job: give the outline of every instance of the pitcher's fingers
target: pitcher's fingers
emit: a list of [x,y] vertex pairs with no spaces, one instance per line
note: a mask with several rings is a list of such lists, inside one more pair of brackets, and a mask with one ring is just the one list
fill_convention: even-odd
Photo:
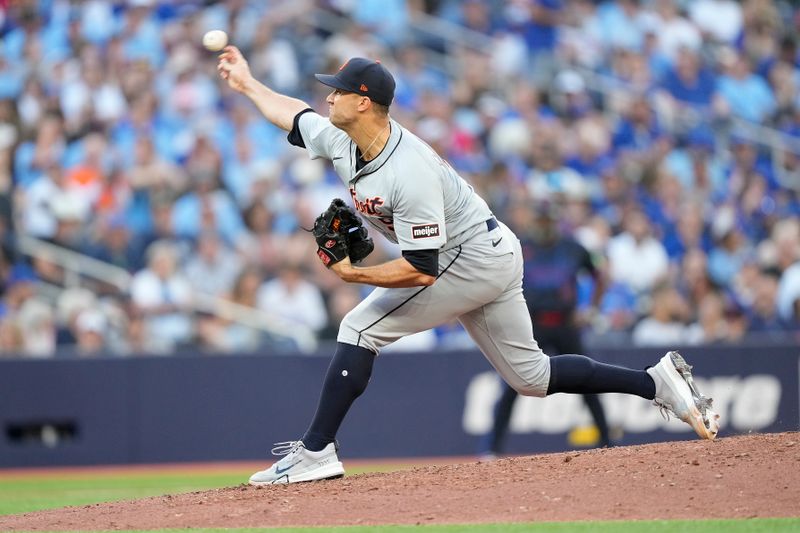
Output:
[[243,57],[239,49],[232,45],[227,45],[223,50],[223,56],[230,61],[233,62]]
[[226,61],[224,60],[230,61],[234,58],[233,57],[232,51],[230,46],[228,46],[223,49],[223,51],[219,54],[218,59],[221,61]]

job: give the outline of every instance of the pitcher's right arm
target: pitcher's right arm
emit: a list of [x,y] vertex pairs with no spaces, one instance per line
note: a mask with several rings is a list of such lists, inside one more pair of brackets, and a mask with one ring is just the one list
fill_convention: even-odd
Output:
[[311,107],[301,100],[278,93],[267,87],[253,77],[248,64],[239,50],[234,46],[227,46],[219,56],[219,61],[217,69],[221,77],[226,80],[231,88],[249,97],[266,119],[281,129],[288,131],[292,130],[294,118],[300,112]]

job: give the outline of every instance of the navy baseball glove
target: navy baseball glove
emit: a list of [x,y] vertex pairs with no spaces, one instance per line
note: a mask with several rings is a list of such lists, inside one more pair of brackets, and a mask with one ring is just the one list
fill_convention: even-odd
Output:
[[374,244],[360,218],[343,200],[338,198],[333,200],[325,212],[318,216],[311,231],[318,246],[317,254],[327,268],[349,256],[352,263],[358,263],[373,251]]

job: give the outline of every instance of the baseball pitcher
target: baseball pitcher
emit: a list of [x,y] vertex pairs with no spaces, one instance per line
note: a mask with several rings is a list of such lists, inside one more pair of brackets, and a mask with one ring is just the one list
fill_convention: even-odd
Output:
[[504,380],[522,395],[541,396],[557,393],[627,393],[645,397],[692,426],[700,437],[713,440],[718,430],[718,416],[711,411],[711,402],[696,390],[689,367],[677,352],[669,352],[648,370],[635,370],[599,363],[579,354],[548,357],[537,345],[521,286],[523,261],[518,238],[501,222],[496,219],[482,198],[429,146],[389,117],[395,86],[393,76],[380,62],[361,58],[350,59],[333,75],[317,74],[315,78],[332,89],[327,97],[328,117],[321,116],[300,100],[277,93],[254,79],[246,61],[237,47],[227,46],[219,56],[218,72],[231,88],[249,97],[267,120],[288,132],[288,142],[306,149],[311,158],[328,158],[346,187],[354,209],[370,226],[401,247],[402,257],[374,266],[354,266],[372,247],[358,216],[338,199],[317,220],[313,231],[321,261],[344,281],[373,285],[377,288],[344,318],[340,326],[337,346],[325,378],[316,414],[302,439],[278,444],[272,452],[283,457],[266,470],[253,474],[249,481],[255,485],[298,482],[340,477],[345,473],[338,456],[337,432],[353,401],[366,389],[375,359],[383,347],[403,337],[457,319]]

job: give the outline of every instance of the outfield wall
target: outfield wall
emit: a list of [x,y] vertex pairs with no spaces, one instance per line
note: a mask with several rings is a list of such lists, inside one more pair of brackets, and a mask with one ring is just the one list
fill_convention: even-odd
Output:
[[[312,417],[330,354],[296,357],[255,355],[106,358],[87,360],[0,360],[0,467],[266,459],[271,443],[300,437]],[[473,454],[491,421],[492,405],[500,387],[497,378],[479,352],[461,352],[385,354],[376,362],[371,385],[353,408],[340,433],[341,455],[348,458],[400,457]],[[766,349],[741,347],[691,348],[682,351],[694,366],[701,390],[713,397],[722,418],[721,436],[751,431],[775,432],[800,429],[800,347],[777,346]],[[591,439],[591,432],[575,431],[591,422],[580,396],[559,394],[545,399],[521,398],[514,411],[507,451],[517,453],[564,450]],[[687,426],[674,420],[666,421],[647,400],[621,395],[603,395],[609,420],[623,444],[692,438]],[[657,359],[653,350],[601,350],[594,354],[598,360],[641,368]]]

